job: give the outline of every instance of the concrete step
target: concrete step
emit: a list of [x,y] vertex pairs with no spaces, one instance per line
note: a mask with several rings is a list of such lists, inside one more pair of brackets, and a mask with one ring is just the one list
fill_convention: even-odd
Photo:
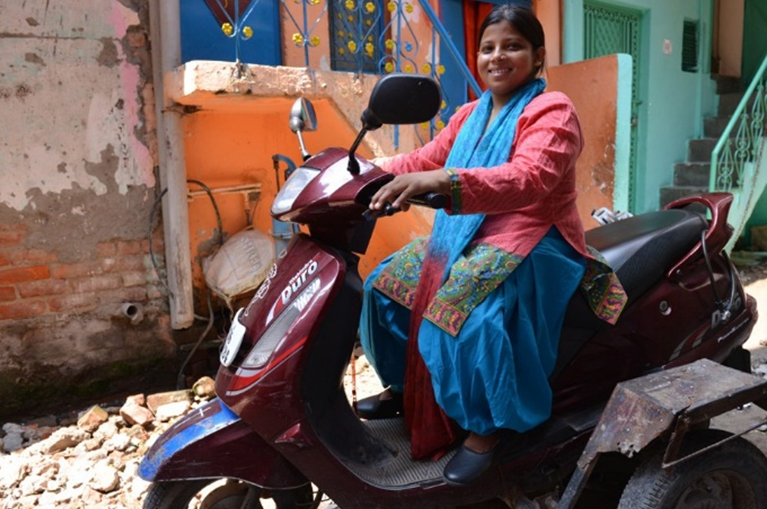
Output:
[[716,81],[717,85],[717,94],[734,93],[742,91],[741,81],[740,77],[736,77],[717,75],[713,75],[712,78]]
[[687,162],[711,162],[711,154],[719,139],[713,138],[703,138],[701,139],[688,140],[688,151]]
[[675,164],[674,169],[674,177],[673,184],[676,186],[693,186],[704,187],[708,186],[710,175],[711,164],[707,162],[683,162]]
[[[736,93],[719,94],[719,101],[717,111],[718,116],[731,116],[735,111],[737,107],[743,98],[743,92],[738,92]],[[750,108],[753,104],[753,98],[749,103],[748,107]]]
[[708,186],[668,186],[660,188],[660,206],[663,207],[676,200],[685,197],[698,194],[707,193],[708,191]]
[[[718,139],[723,133],[733,116],[727,116],[721,115],[719,116],[704,118],[704,136],[708,138],[714,138]],[[740,124],[740,120],[739,119],[734,128],[733,134],[737,133],[737,129]]]

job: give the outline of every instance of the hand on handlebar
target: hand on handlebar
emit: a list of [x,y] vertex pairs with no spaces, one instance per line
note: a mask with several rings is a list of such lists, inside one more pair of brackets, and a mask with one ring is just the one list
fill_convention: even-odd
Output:
[[377,191],[370,201],[370,210],[382,210],[388,202],[395,209],[405,210],[409,209],[408,198],[429,193],[449,194],[450,190],[450,179],[447,173],[440,169],[428,171],[404,174],[396,177]]

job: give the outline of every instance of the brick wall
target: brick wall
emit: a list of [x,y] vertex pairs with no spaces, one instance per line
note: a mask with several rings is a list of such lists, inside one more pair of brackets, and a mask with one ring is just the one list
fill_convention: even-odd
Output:
[[[159,193],[148,0],[61,0],[57,2],[4,2],[0,19],[0,60],[8,68],[0,73],[0,273],[0,415],[32,411],[48,403],[96,398],[121,390],[140,389],[145,377],[164,371],[175,379],[175,344],[169,324],[164,274],[156,274],[148,254],[149,213]],[[153,245],[162,271],[162,231],[158,225],[153,230]],[[160,210],[153,218],[159,226]]]
[[[0,321],[26,319],[57,313],[80,313],[94,311],[116,304],[131,302],[157,310],[164,304],[164,289],[151,263],[148,240],[117,240],[97,243],[96,259],[74,263],[60,263],[56,253],[23,246],[27,227],[20,225],[0,225]],[[161,238],[153,241],[155,253],[162,253]]]
[[[30,227],[24,224],[0,225],[0,401],[0,416],[33,411],[40,406],[97,397],[140,384],[153,377],[175,375],[175,364],[166,362],[177,353],[169,326],[166,289],[151,263],[148,239],[99,241],[89,260],[62,262],[57,253],[25,245]],[[163,270],[161,229],[152,238],[159,269]]]

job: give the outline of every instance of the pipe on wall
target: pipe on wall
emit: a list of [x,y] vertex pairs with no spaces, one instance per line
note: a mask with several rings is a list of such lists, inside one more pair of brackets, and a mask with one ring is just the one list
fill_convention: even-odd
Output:
[[183,135],[181,123],[181,110],[168,103],[165,97],[163,79],[166,74],[181,65],[180,7],[178,1],[150,0],[150,31],[157,126],[160,183],[163,189],[167,189],[162,201],[165,258],[169,295],[171,328],[176,330],[190,327],[194,321],[193,294],[186,178],[186,167]]

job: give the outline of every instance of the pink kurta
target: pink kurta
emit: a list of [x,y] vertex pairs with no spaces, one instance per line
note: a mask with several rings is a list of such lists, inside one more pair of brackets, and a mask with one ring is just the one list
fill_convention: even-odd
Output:
[[[580,254],[591,257],[586,249],[583,228],[575,203],[577,198],[575,164],[583,146],[580,126],[576,112],[569,98],[560,92],[548,92],[538,96],[525,108],[518,121],[516,135],[506,163],[490,168],[455,169],[459,178],[459,184],[453,193],[452,213],[481,213],[488,214],[472,243],[486,242],[518,255],[525,256],[529,253],[553,225]],[[463,124],[477,105],[477,100],[462,107],[433,141],[407,154],[396,156],[385,165],[385,169],[395,174],[438,169],[443,168],[451,148]]]

